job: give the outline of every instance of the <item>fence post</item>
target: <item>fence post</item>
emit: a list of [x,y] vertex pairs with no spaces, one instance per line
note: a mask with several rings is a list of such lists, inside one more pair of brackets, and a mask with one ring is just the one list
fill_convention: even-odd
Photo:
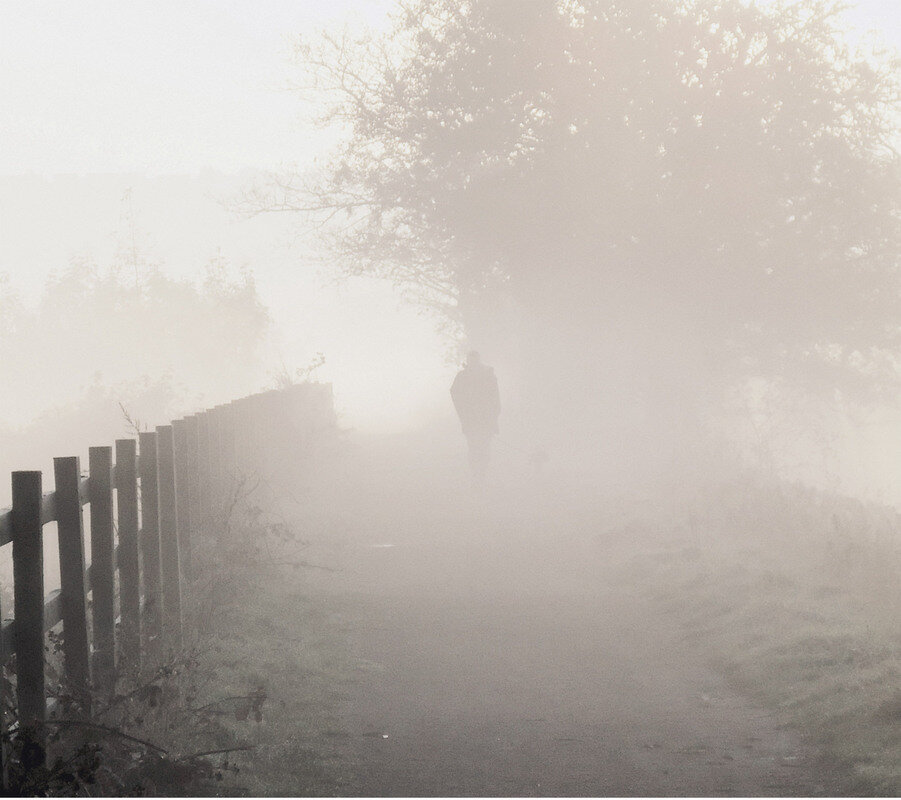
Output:
[[223,494],[224,502],[223,517],[226,523],[228,522],[228,512],[233,510],[239,489],[239,485],[235,455],[236,449],[236,432],[234,408],[233,404],[225,404],[220,409],[221,451]]
[[196,478],[191,469],[192,441],[192,432],[190,418],[173,421],[175,455],[174,453],[176,493],[176,525],[179,548],[179,560],[182,578],[182,595],[186,594],[190,583],[191,565],[192,508]]
[[132,439],[118,439],[116,443],[116,482],[119,549],[119,587],[121,622],[121,657],[129,668],[140,669],[141,661],[140,567],[139,563],[137,478],[136,461],[137,455],[136,442]]
[[144,606],[142,624],[142,633],[146,644],[144,651],[154,661],[161,651],[162,618],[161,613],[161,579],[157,458],[157,436],[155,432],[142,432],[139,436],[140,443],[139,466],[141,497],[141,517],[142,525],[140,537],[144,588]]
[[13,547],[14,598],[14,637],[16,660],[18,713],[21,732],[32,746],[23,755],[23,766],[30,768],[43,764],[45,757],[43,728],[46,718],[44,646],[43,528],[42,523],[42,479],[40,471],[17,471],[12,473],[12,507],[11,516]]
[[163,622],[162,626],[166,642],[173,649],[181,648],[181,610],[179,548],[177,525],[177,490],[175,464],[174,431],[171,425],[156,427],[157,439],[159,503],[159,529],[162,575]]
[[266,435],[264,397],[263,393],[257,393],[251,397],[251,402],[249,411],[253,438],[253,469],[261,482],[265,484],[265,436]]
[[255,465],[257,433],[256,435],[253,395],[243,399],[242,424],[245,429],[245,435],[244,444],[242,450],[242,458],[244,473],[253,477],[255,483],[259,475]]
[[233,454],[233,462],[235,475],[238,480],[245,484],[247,477],[243,462],[244,445],[247,433],[243,423],[243,401],[240,399],[232,402],[230,405],[232,413],[232,423],[234,431]]
[[87,595],[82,504],[79,494],[80,472],[80,461],[78,457],[54,458],[54,466],[61,590],[61,599],[63,623],[63,641],[65,673],[82,712],[89,716],[91,711],[90,682],[90,649],[87,624]]
[[189,522],[189,534],[183,545],[187,561],[183,566],[183,574],[188,581],[193,581],[195,574],[193,561],[195,544],[202,531],[201,463],[200,420],[198,414],[187,417],[188,429],[188,457],[187,464],[188,476]]
[[217,537],[221,535],[222,510],[224,503],[222,454],[221,439],[221,422],[220,407],[216,406],[208,411],[210,441],[209,442],[210,473],[209,477],[210,495],[210,512],[211,533]]
[[115,679],[115,551],[112,496],[112,448],[107,446],[89,447],[89,490],[91,529],[91,546],[94,641],[95,651],[94,659],[95,679],[98,685],[111,690]]
[[297,453],[297,432],[295,420],[292,411],[292,386],[280,390],[278,394],[277,406],[278,410],[278,424],[281,429],[281,434],[277,440],[279,449],[276,455],[277,467],[280,473],[284,470],[291,455]]
[[[6,682],[4,678],[3,671],[5,664],[0,663],[0,788],[4,796],[8,796],[9,790],[5,740],[7,727],[5,710],[7,706],[6,689]],[[2,604],[0,604],[0,620],[2,620]]]
[[197,530],[207,532],[211,531],[212,504],[210,472],[210,415],[208,410],[197,415],[198,433],[198,462],[197,466],[198,484],[198,506],[200,510]]
[[277,390],[269,390],[262,395],[261,413],[264,432],[263,436],[262,471],[266,481],[271,484],[274,477],[275,463],[275,451],[278,439],[277,398]]

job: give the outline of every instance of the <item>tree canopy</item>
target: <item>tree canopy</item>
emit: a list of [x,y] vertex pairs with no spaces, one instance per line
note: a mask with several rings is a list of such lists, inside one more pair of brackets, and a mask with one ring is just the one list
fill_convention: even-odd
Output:
[[[841,39],[839,7],[824,0],[801,0],[764,8],[737,0],[413,0],[399,6],[391,35],[366,40],[331,35],[299,48],[302,64],[331,101],[325,121],[344,125],[347,135],[325,170],[310,182],[282,180],[258,200],[263,207],[303,209],[333,218],[331,245],[350,272],[371,272],[410,287],[455,320],[475,343],[515,338],[539,375],[569,359],[572,373],[607,381],[619,353],[621,379],[669,392],[680,385],[722,386],[752,376],[791,379],[821,391],[894,387],[900,340],[897,118],[899,92],[895,57],[866,58]],[[519,310],[515,333],[497,310],[505,297]],[[578,390],[593,391],[588,377]]]

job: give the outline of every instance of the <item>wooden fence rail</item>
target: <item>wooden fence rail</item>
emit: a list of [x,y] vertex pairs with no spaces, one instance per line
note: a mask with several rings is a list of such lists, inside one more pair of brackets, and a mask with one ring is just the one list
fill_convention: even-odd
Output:
[[[184,605],[189,602],[197,539],[217,535],[242,481],[271,479],[273,470],[296,454],[291,450],[303,446],[303,435],[334,422],[330,386],[302,384],[249,396],[139,434],[139,442],[120,438],[113,447],[90,447],[88,475],[82,475],[79,457],[54,458],[54,491],[44,492],[42,472],[22,471],[12,473],[12,507],[0,510],[0,547],[12,545],[14,620],[4,620],[0,629],[0,664],[5,665],[15,655],[17,723],[16,736],[27,730],[39,743],[43,740],[48,704],[45,670],[45,639],[47,632],[62,624],[63,664],[66,679],[85,714],[90,714],[91,691],[112,692],[119,673],[155,663],[181,645]],[[45,596],[43,526],[57,522],[61,588]],[[85,557],[84,506],[89,506],[90,564]],[[0,769],[5,777],[5,754],[0,747]],[[3,732],[7,721],[0,717]]]

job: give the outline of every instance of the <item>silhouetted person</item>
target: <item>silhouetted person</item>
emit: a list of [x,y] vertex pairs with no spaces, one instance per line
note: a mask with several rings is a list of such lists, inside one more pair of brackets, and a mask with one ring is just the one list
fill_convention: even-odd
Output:
[[487,470],[491,437],[499,432],[498,421],[500,409],[498,383],[492,368],[483,364],[478,353],[473,351],[468,354],[464,368],[456,375],[451,388],[451,396],[465,436],[467,440],[474,484],[479,487],[484,486]]

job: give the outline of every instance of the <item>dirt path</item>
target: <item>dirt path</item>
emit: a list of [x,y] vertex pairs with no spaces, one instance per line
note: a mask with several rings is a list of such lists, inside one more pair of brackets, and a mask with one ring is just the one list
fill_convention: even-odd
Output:
[[408,510],[392,523],[390,513],[369,515],[340,546],[320,545],[314,557],[339,569],[309,578],[306,590],[344,608],[343,633],[355,671],[338,714],[341,734],[337,755],[349,777],[341,792],[370,796],[501,795],[810,795],[835,793],[834,782],[820,771],[815,752],[777,716],[738,696],[646,597],[646,593],[617,579],[617,567],[637,545],[633,542],[602,543],[548,526],[527,532],[522,521],[475,506],[436,527],[435,518]]

